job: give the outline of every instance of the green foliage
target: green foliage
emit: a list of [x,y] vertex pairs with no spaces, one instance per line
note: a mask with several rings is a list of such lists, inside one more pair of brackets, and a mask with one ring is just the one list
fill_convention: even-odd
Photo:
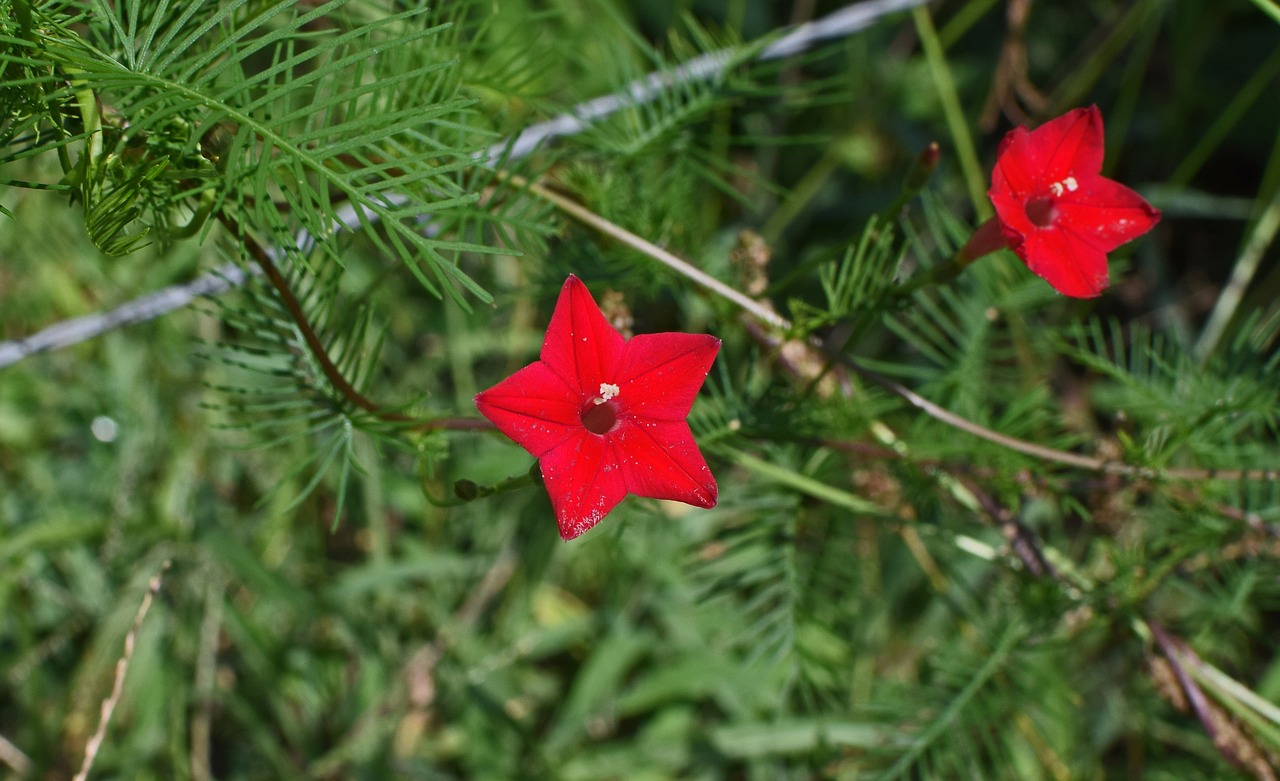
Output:
[[[1273,777],[1279,760],[1280,453],[1273,205],[1280,169],[1271,94],[1275,27],[1261,6],[1182,3],[1033,4],[1021,29],[991,0],[931,4],[930,21],[901,12],[783,59],[759,61],[789,20],[757,0],[672,4],[595,0],[404,2],[0,0],[0,340],[11,340],[216,269],[236,278],[215,300],[69,348],[0,365],[0,778],[70,777],[80,765],[129,635],[129,670],[91,778],[1016,779]],[[724,343],[689,423],[720,484],[712,510],[631,497],[586,537],[562,544],[528,453],[475,424],[474,394],[535,359],[556,293],[571,272],[640,332],[712,332]],[[1113,287],[1096,303],[1061,299],[1008,251],[952,266],[975,226],[964,154],[987,168],[1008,125],[1094,101],[1107,116],[1107,172],[1149,194],[1165,214],[1158,231],[1111,256]],[[793,322],[770,330],[640,250],[558,213],[548,190],[677,255]],[[515,134],[574,110],[599,115],[528,150]],[[903,183],[929,141],[943,150],[932,180]],[[151,611],[130,635],[150,579],[164,571]],[[1224,294],[1237,255],[1248,289]],[[1225,335],[1197,342],[1212,309]],[[720,67],[690,79],[689,62]]]
[[1201,464],[1235,445],[1246,445],[1276,432],[1280,393],[1274,361],[1238,343],[1226,359],[1236,365],[1206,372],[1177,345],[1138,325],[1126,332],[1114,321],[1107,327],[1095,319],[1087,324],[1074,324],[1073,340],[1079,347],[1067,346],[1065,352],[1111,382],[1096,389],[1100,411],[1132,419],[1147,436],[1136,456],[1163,464],[1181,448],[1190,450]]
[[[37,127],[18,110],[6,112],[25,134],[0,164],[54,149],[65,151],[76,130],[86,142],[64,180],[84,203],[89,234],[104,253],[118,256],[136,248],[146,230],[168,226],[177,211],[206,215],[210,206],[256,226],[273,244],[284,245],[300,231],[323,239],[342,222],[337,210],[347,208],[362,225],[376,221],[383,230],[365,232],[383,252],[402,261],[432,293],[461,287],[487,301],[484,290],[456,268],[455,252],[484,250],[481,246],[429,238],[417,228],[422,215],[468,208],[479,196],[458,190],[451,174],[469,165],[473,137],[461,127],[460,117],[473,102],[459,94],[448,56],[430,40],[444,29],[421,5],[387,15],[337,0],[307,9],[283,3],[259,7],[245,0],[226,4],[100,4],[84,11],[89,22],[84,36],[70,29],[70,9],[46,9],[34,25],[54,30],[23,56],[8,55],[6,67],[39,74],[17,109],[34,99],[80,110],[72,129],[59,124],[62,114],[52,110]],[[124,230],[141,218],[146,227],[130,236]]]

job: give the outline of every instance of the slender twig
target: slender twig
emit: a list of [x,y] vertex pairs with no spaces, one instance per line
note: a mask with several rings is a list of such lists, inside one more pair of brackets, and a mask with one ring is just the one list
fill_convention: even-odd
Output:
[[1030,573],[1038,577],[1050,577],[1056,580],[1060,579],[1060,575],[1046,558],[1033,531],[1014,516],[1012,512],[974,482],[951,475],[954,479],[965,487],[978,501],[983,510],[1000,530],[1008,542],[1014,554],[1019,558]]
[[[380,407],[368,399],[353,386],[332,361],[327,350],[312,327],[290,285],[281,273],[264,247],[244,230],[234,218],[224,212],[219,212],[218,219],[228,230],[235,241],[242,245],[258,265],[275,290],[281,302],[289,313],[322,372],[335,389],[353,405],[368,412],[378,413]],[[394,415],[387,419],[399,422],[405,420],[404,416]]]
[[[1280,524],[1266,522],[1260,514],[1224,503],[1211,501],[1187,489],[1168,485],[1167,494],[1178,501],[1203,507],[1228,519],[1242,524],[1256,534],[1280,539]],[[825,437],[797,436],[794,441],[847,453],[873,461],[905,460],[908,456],[900,450],[851,439],[837,439]],[[997,474],[993,469],[976,467],[970,462],[959,463],[935,458],[911,458],[911,464],[918,468],[946,472],[972,489],[971,477],[986,479]],[[1081,484],[1073,481],[1075,485],[1088,490],[1114,490],[1113,477],[1105,477]],[[1038,475],[1024,475],[1020,479],[1042,488],[1053,485],[1047,477]],[[1139,492],[1149,492],[1154,484],[1139,482],[1134,487]]]
[[1238,481],[1243,480],[1280,481],[1280,469],[1225,469],[1177,468],[1157,469],[1050,448],[1003,434],[968,420],[934,403],[896,382],[862,365],[848,355],[827,353],[828,357],[898,396],[936,420],[964,432],[1014,451],[1042,460],[1102,473],[1140,479],[1201,481],[1206,480]]
[[[808,343],[833,361],[892,393],[939,422],[1007,449],[1045,461],[1102,473],[1134,478],[1158,480],[1280,480],[1280,469],[1216,469],[1178,468],[1156,469],[1055,449],[1006,435],[969,420],[934,403],[899,383],[865,366],[847,354],[835,352],[815,337],[809,337]],[[765,325],[784,331],[791,331],[792,323],[767,306],[747,296],[654,244],[597,214],[576,201],[542,184],[527,181],[516,175],[502,174],[507,181],[545,200],[566,214],[607,236],[647,255],[712,293],[733,303]]]
[[550,203],[568,215],[608,236],[649,256],[711,292],[733,303],[763,323],[781,330],[791,330],[790,322],[766,306],[720,281],[666,250],[594,213],[577,202],[546,187],[513,174],[499,172],[499,177],[518,187]]
[[355,407],[370,413],[382,421],[399,425],[411,430],[422,431],[443,429],[456,430],[485,430],[493,428],[493,424],[483,419],[455,418],[421,419],[388,410],[371,400],[358,390],[332,361],[327,349],[312,326],[290,285],[278,268],[266,248],[244,230],[234,218],[221,211],[217,218],[246,250],[275,290],[277,295],[296,326],[313,358],[334,390]]
[[33,767],[33,763],[27,755],[11,742],[4,737],[0,735],[0,761],[8,765],[20,778],[28,775]]
[[1170,634],[1157,622],[1148,620],[1147,624],[1156,642],[1170,666],[1187,700],[1209,738],[1222,756],[1237,767],[1248,770],[1248,763],[1240,751],[1243,746],[1238,743],[1245,736],[1230,723],[1209,699],[1188,667],[1202,665],[1201,659],[1180,639]]
[[150,579],[147,590],[132,623],[125,637],[123,654],[117,662],[112,689],[109,695],[102,703],[97,728],[86,744],[84,758],[79,772],[74,776],[73,781],[86,781],[93,764],[104,740],[109,723],[122,695],[124,679],[134,651],[137,636],[154,598],[160,588],[163,574],[170,566],[170,561],[165,559],[159,572]]

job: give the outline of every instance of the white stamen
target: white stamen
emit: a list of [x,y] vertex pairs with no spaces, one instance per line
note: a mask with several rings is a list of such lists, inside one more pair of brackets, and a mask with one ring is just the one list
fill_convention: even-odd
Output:
[[595,400],[596,405],[604,403],[619,395],[620,389],[617,384],[601,383],[599,389],[600,397]]
[[1073,192],[1077,190],[1079,186],[1077,180],[1073,177],[1066,177],[1063,181],[1050,184],[1049,189],[1051,193],[1054,197],[1059,197],[1065,192]]

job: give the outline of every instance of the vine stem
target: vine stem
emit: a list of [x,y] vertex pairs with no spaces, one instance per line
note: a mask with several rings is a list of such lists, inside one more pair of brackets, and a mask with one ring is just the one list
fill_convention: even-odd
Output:
[[[1208,480],[1280,480],[1280,469],[1230,469],[1226,470],[1191,468],[1154,469],[1052,448],[1003,434],[969,420],[934,403],[901,384],[865,366],[846,354],[834,352],[817,337],[808,337],[807,342],[825,356],[867,380],[889,391],[937,421],[973,436],[1034,458],[1090,471],[1138,479],[1199,481]],[[764,324],[780,331],[792,331],[793,323],[772,309],[713,277],[677,256],[597,214],[573,199],[543,184],[527,180],[515,174],[499,172],[500,178],[549,203],[567,215],[609,237],[646,255],[685,277],[709,292],[724,298]]]
[[400,424],[412,431],[451,430],[489,430],[495,427],[488,420],[477,418],[446,418],[426,419],[416,418],[387,410],[371,400],[354,387],[330,357],[326,348],[314,330],[288,282],[276,266],[267,250],[243,229],[236,220],[224,212],[219,212],[218,219],[237,240],[241,242],[276,291],[320,369],[333,388],[351,404],[386,422]]

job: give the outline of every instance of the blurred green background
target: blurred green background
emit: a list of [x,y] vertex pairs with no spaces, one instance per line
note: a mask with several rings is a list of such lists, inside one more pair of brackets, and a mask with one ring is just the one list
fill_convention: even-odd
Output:
[[[130,779],[1195,778],[1268,777],[1266,750],[1235,768],[1218,748],[1134,623],[1155,616],[1265,702],[1280,699],[1280,592],[1276,540],[1212,509],[1224,501],[1275,525],[1277,488],[1265,482],[1163,497],[1091,474],[1019,480],[1036,465],[936,427],[874,392],[846,405],[824,403],[783,372],[725,308],[589,232],[553,220],[544,208],[532,214],[543,236],[514,254],[462,260],[497,302],[468,310],[431,297],[402,270],[387,270],[370,243],[352,238],[344,292],[374,301],[387,339],[372,387],[379,399],[438,414],[472,416],[471,395],[533,359],[556,291],[568,272],[627,294],[639,331],[715,332],[726,345],[694,420],[720,484],[721,506],[711,511],[631,498],[585,538],[562,544],[545,495],[534,488],[451,508],[431,504],[458,477],[489,483],[524,471],[532,459],[497,436],[465,433],[430,438],[439,460],[354,437],[355,464],[338,518],[338,474],[297,469],[317,443],[303,436],[270,445],[229,410],[228,368],[205,354],[232,334],[209,301],[0,370],[0,778],[66,778],[78,768],[148,581],[171,562],[145,622],[93,777]],[[944,160],[908,224],[955,242],[976,219],[963,151],[943,98],[952,82],[983,178],[1004,131],[1095,102],[1107,118],[1107,173],[1137,188],[1165,213],[1159,229],[1113,263],[1114,289],[1091,307],[1057,299],[1010,258],[992,259],[981,280],[1006,280],[1020,306],[1051,312],[1027,328],[1051,330],[1089,311],[1193,345],[1249,240],[1263,249],[1238,312],[1265,312],[1280,285],[1273,240],[1280,179],[1280,15],[1271,1],[947,2],[927,5],[946,63],[930,62],[910,12],[786,62],[755,66],[707,93],[706,108],[613,120],[536,160],[602,213],[732,279],[731,251],[744,228],[761,232],[772,249],[769,293],[779,307],[822,299],[815,268],[840,253],[897,194],[910,163],[928,141],[940,141]],[[479,101],[477,148],[654,69],[737,40],[749,42],[839,8],[833,2],[499,0],[455,5],[460,21],[486,19],[479,45],[458,61],[461,93]],[[92,248],[78,209],[57,193],[4,188],[0,224],[0,340],[15,340],[67,319],[111,308],[224,263],[217,233],[108,259]],[[1131,432],[1085,368],[1031,367],[987,352],[973,358],[1078,424],[1054,444],[1121,442]],[[932,465],[970,459],[1000,475],[987,482],[1083,579],[1068,586],[1027,573],[1000,530]],[[902,363],[941,400],[1000,429],[1019,413],[989,400],[977,369],[934,377],[914,358]],[[720,413],[755,430],[755,468],[716,443]],[[1253,723],[1225,705],[1219,735],[1231,724],[1274,752],[1277,722]],[[872,425],[888,415],[911,454],[887,464],[856,450],[894,447]],[[803,441],[826,431],[852,432],[853,452]],[[57,179],[56,160],[23,161],[27,178]],[[899,342],[885,330],[865,346],[888,362]],[[1275,456],[1275,424],[1251,453]]]

